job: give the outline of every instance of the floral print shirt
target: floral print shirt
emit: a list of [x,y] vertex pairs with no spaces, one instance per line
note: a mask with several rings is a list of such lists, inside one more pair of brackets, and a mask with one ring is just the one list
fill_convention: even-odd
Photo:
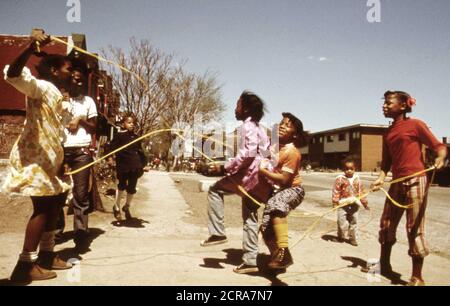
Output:
[[20,76],[12,78],[7,77],[8,65],[4,69],[4,79],[19,91],[27,96],[26,115],[23,131],[13,146],[10,156],[10,163],[9,172],[2,188],[4,192],[15,193],[31,196],[50,196],[62,193],[70,189],[70,185],[63,182],[59,176],[61,174],[64,156],[62,144],[63,128],[61,120],[63,114],[62,93],[51,83],[44,80],[36,79],[28,68],[24,67]]

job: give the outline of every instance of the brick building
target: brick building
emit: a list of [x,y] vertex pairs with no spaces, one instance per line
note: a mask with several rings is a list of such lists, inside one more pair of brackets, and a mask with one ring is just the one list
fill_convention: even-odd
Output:
[[[0,66],[2,74],[0,80],[0,158],[8,158],[13,144],[20,134],[22,129],[25,116],[25,109],[26,97],[10,85],[4,81],[3,72],[5,65],[9,64],[28,46],[31,41],[29,35],[0,35]],[[116,114],[119,112],[120,100],[118,93],[112,87],[112,81],[105,71],[99,70],[98,60],[92,57],[82,54],[63,44],[54,41],[45,46],[45,52],[52,54],[56,54],[67,55],[72,58],[79,58],[86,61],[90,72],[86,88],[86,93],[96,101],[99,114],[99,128],[97,133],[97,137],[108,136]],[[72,34],[71,36],[57,37],[71,44],[87,51],[86,38],[84,34]],[[36,57],[32,56],[26,66],[31,70],[33,75],[38,75],[34,67],[40,59]],[[94,138],[94,146],[96,143],[96,138]]]
[[303,162],[311,164],[313,168],[320,167],[330,169],[339,169],[341,166],[341,161],[350,155],[355,159],[356,165],[358,171],[372,171],[380,167],[382,156],[382,137],[389,126],[381,125],[358,124],[355,125],[318,132],[310,134],[310,141],[308,146],[301,149]]

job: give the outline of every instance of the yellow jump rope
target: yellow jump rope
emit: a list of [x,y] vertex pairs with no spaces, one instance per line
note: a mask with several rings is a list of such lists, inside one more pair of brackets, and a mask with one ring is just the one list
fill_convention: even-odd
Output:
[[[116,153],[137,142],[160,133],[167,132],[172,132],[184,140],[185,140],[181,134],[179,134],[185,130],[177,129],[160,129],[148,133],[103,156],[92,162],[80,168],[67,173],[65,175],[72,175],[80,172],[98,163],[108,157]],[[119,64],[101,57],[76,46],[73,46],[63,40],[51,35],[51,39],[57,42],[73,48],[74,49],[79,52],[95,58],[99,60],[115,66],[125,72],[133,75],[147,88],[148,88],[147,84],[134,72]],[[298,244],[316,227],[323,217],[332,212],[345,206],[350,205],[373,192],[378,190],[371,190],[358,197],[355,197],[355,200],[350,203],[346,203],[335,207],[319,216],[317,220],[308,228],[299,240],[292,244],[291,248],[295,247]],[[416,177],[428,172],[434,170],[431,181],[433,180],[436,168],[434,166],[422,171],[388,182],[389,186],[390,185],[404,181],[410,178]],[[238,190],[260,207],[264,206],[266,204],[260,202],[249,194],[243,187],[231,179],[238,187]],[[407,209],[411,208],[413,205],[403,205],[394,200],[384,188],[379,188],[385,194],[392,204],[400,208]],[[194,146],[194,149],[207,159],[213,162],[211,158]],[[222,142],[215,140],[215,142],[224,144]],[[426,192],[428,194],[429,185]]]

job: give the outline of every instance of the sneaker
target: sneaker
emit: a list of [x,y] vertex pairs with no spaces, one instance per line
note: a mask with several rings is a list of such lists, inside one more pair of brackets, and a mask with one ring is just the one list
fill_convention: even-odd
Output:
[[358,246],[358,244],[356,240],[354,239],[350,239],[349,241],[349,245],[350,244],[353,246]]
[[132,216],[131,216],[129,207],[125,206],[122,209],[123,213],[124,212],[126,220],[128,220],[132,219]]
[[425,286],[425,282],[422,280],[418,278],[413,276],[407,284],[406,286]]
[[55,253],[54,252],[40,251],[38,255],[38,265],[42,268],[49,270],[64,270],[72,268],[72,264],[69,263],[63,260]]
[[202,246],[208,246],[222,244],[228,242],[227,238],[228,237],[224,236],[211,235],[208,239],[204,240],[199,244]]
[[48,270],[41,267],[36,263],[32,263],[19,261],[14,269],[12,274],[10,280],[15,283],[29,283],[33,281],[36,281],[52,279],[57,277],[56,273]]
[[269,268],[274,269],[285,269],[291,265],[293,264],[293,259],[291,254],[288,248],[279,248],[274,254],[274,255],[268,265]]
[[233,272],[240,274],[252,273],[260,271],[258,270],[260,269],[256,266],[248,265],[244,263],[242,263],[242,264],[238,266],[233,269]]
[[119,221],[123,221],[122,216],[120,210],[116,210],[114,206],[113,210],[113,214],[116,220]]

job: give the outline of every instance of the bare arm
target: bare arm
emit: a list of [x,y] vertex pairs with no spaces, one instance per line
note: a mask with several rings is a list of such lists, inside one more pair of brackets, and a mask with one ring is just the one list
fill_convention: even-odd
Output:
[[293,174],[286,172],[279,173],[271,172],[268,170],[264,168],[260,168],[260,174],[261,174],[271,180],[277,184],[281,186],[286,186],[291,182],[293,178]]
[[92,135],[96,133],[97,123],[97,117],[93,117],[86,120],[83,118],[79,119],[79,123],[88,133]]
[[14,78],[20,76],[21,73],[25,65],[29,59],[37,50],[37,42],[42,46],[50,42],[50,36],[43,34],[37,34],[32,36],[33,42],[18,56],[10,66],[6,75],[10,78]]
[[437,155],[438,155],[436,159],[435,158],[435,162],[434,166],[438,169],[441,169],[444,165],[445,159],[447,156],[447,149],[444,147],[439,150]]

